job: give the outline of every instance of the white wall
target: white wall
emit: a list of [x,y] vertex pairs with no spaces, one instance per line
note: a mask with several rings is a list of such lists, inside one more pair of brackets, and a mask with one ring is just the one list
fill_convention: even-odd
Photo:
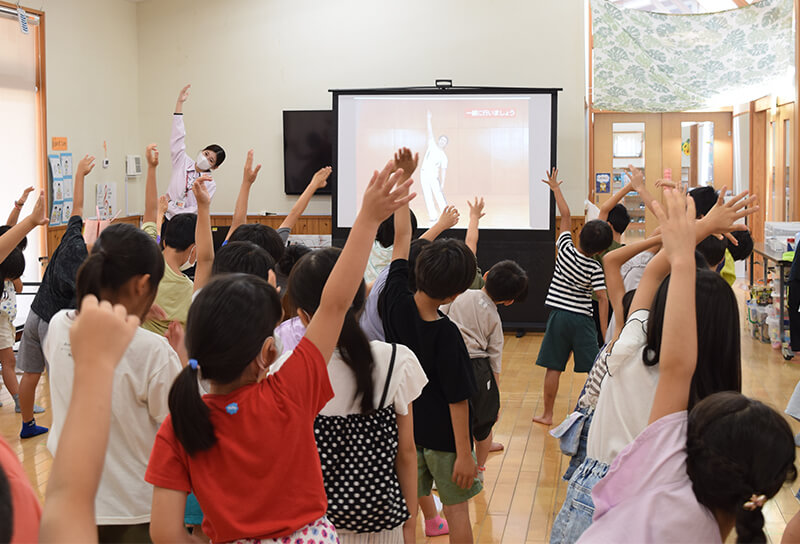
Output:
[[749,112],[733,117],[733,144],[734,148],[733,155],[733,192],[736,194],[749,189],[749,158],[750,124]]
[[[43,0],[31,6],[45,10],[47,113],[48,151],[52,136],[66,136],[76,165],[79,158],[88,153],[98,157],[98,164],[86,182],[86,215],[94,216],[95,183],[114,182],[118,184],[118,205],[124,210],[124,155],[139,150],[138,71],[136,4],[125,0]],[[107,142],[110,164],[108,169],[102,169],[103,140]],[[137,197],[136,207],[143,201],[143,194]]]
[[[473,0],[410,0],[402,4],[359,0],[324,2],[305,0],[229,0],[224,3],[210,0],[147,0],[137,4],[139,75],[138,84],[139,150],[151,141],[159,144],[163,156],[167,156],[171,116],[177,94],[183,84],[192,83],[192,96],[185,106],[188,150],[191,155],[211,142],[222,144],[229,156],[217,175],[218,191],[211,209],[216,213],[232,213],[247,149],[255,147],[256,159],[264,165],[251,197],[250,211],[288,212],[295,198],[283,195],[282,136],[282,109],[331,108],[329,89],[373,87],[431,85],[435,78],[451,78],[456,85],[564,87],[559,99],[559,162],[567,198],[574,210],[582,210],[587,184],[584,90],[584,3],[579,1],[511,0],[499,4]],[[330,214],[330,198],[317,196],[306,213]],[[159,173],[160,189],[166,188],[170,166],[166,160]],[[136,203],[143,202],[143,181],[138,181]]]

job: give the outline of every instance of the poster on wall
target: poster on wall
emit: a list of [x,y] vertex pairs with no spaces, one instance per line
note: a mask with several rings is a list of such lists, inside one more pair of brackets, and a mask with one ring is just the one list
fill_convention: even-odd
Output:
[[596,181],[595,194],[606,194],[610,193],[611,181],[611,175],[608,173],[596,173]]
[[66,224],[71,216],[73,205],[73,187],[74,183],[73,176],[73,172],[72,153],[66,152],[60,154],[60,158],[63,177],[61,187],[62,196],[63,200],[62,205],[62,223]]
[[63,173],[60,156],[55,154],[52,154],[48,156],[51,173],[51,188],[52,205],[50,219],[50,225],[55,226],[60,225],[62,221],[63,193]]
[[117,211],[116,194],[116,183],[105,183],[96,185],[96,198],[97,218],[98,220],[111,219]]
[[62,223],[68,223],[69,219],[72,214],[73,204],[72,200],[68,200],[63,203],[62,212]]

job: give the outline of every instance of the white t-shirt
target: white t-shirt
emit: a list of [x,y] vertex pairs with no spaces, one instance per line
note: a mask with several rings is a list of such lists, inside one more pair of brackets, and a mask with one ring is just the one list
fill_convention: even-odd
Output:
[[602,382],[594,416],[589,430],[587,446],[587,456],[610,465],[618,454],[640,434],[647,426],[659,375],[658,366],[647,366],[643,363],[642,354],[647,344],[647,326],[649,315],[649,310],[639,310],[630,315],[617,341],[612,347],[607,358],[608,371]]
[[[113,386],[110,433],[103,471],[95,503],[97,525],[116,525],[149,523],[152,504],[152,486],[143,480],[152,448],[158,429],[168,413],[168,393],[175,378],[182,369],[177,355],[163,337],[140,327],[115,371]],[[69,334],[75,315],[73,310],[62,310],[51,319],[43,351],[50,366],[49,377],[53,421],[46,446],[55,456],[61,428],[63,427],[73,388],[74,370]]]
[[459,328],[471,359],[489,357],[492,371],[499,374],[502,369],[502,354],[504,343],[502,323],[496,304],[483,290],[468,290],[461,294],[450,304],[440,307],[440,311],[449,317]]
[[[417,358],[409,348],[403,345],[397,344],[395,362],[384,405],[393,404],[397,415],[408,415],[408,405],[418,397],[428,380]],[[323,416],[343,416],[361,413],[360,399],[355,397],[357,387],[354,373],[341,357],[337,348],[333,354],[327,366],[330,380],[335,395],[325,406],[319,414]],[[373,340],[370,344],[375,364],[373,373],[374,393],[374,404],[377,409],[382,396],[390,364],[392,344]]]

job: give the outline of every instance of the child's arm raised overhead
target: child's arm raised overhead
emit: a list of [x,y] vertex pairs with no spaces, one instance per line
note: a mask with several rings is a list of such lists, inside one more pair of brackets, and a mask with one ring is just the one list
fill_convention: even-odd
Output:
[[278,228],[284,228],[293,229],[296,223],[307,207],[312,197],[318,189],[325,187],[328,179],[332,171],[332,167],[328,166],[322,168],[316,172],[309,183],[292,208],[289,213]]
[[547,179],[540,180],[549,186],[553,194],[561,218],[560,223],[560,228],[561,232],[571,232],[572,225],[571,222],[571,213],[568,205],[561,191],[560,186],[563,182],[558,180],[558,169],[554,167],[550,173],[546,173]]
[[205,182],[212,180],[209,175],[203,175],[196,180],[192,187],[198,206],[195,238],[197,250],[197,258],[194,285],[194,291],[201,289],[207,284],[210,278],[214,259],[213,239],[210,216],[210,198]]
[[603,257],[603,264],[608,295],[615,317],[615,330],[619,333],[624,325],[622,300],[625,294],[625,289],[621,269],[623,264],[640,253],[661,244],[661,239],[660,235],[618,248],[610,252]]
[[651,212],[654,212],[653,202],[657,202],[647,189],[644,180],[644,176],[641,170],[630,164],[627,169],[627,173],[629,180],[628,184],[625,186],[630,186],[632,190],[638,193],[646,207],[650,209]]
[[448,204],[441,213],[436,223],[421,235],[419,239],[425,239],[432,242],[440,235],[447,230],[453,227],[458,223],[460,216],[458,209],[454,206]]
[[314,314],[307,328],[305,337],[313,343],[320,352],[324,360],[329,360],[337,343],[344,318],[361,283],[375,235],[379,224],[401,206],[406,206],[415,195],[408,192],[413,180],[398,184],[404,172],[400,169],[391,175],[394,163],[390,160],[380,173],[375,171],[365,191],[361,207],[342,251],[326,283],[322,293],[319,308]]
[[477,248],[479,236],[479,220],[486,214],[483,212],[484,206],[484,200],[482,196],[479,200],[476,196],[474,202],[467,201],[470,212],[469,223],[465,239],[465,244],[470,248],[474,255],[477,255]]
[[626,195],[634,189],[630,181],[618,191],[611,195],[600,207],[598,219],[606,221],[611,210],[618,204],[619,204]]
[[13,226],[0,237],[0,261],[4,260],[17,246],[29,232],[37,226],[48,224],[45,195],[43,189],[39,194],[34,208],[31,214]]
[[[393,244],[392,261],[400,259],[408,259],[412,235],[410,215],[410,211],[407,204],[396,209],[394,216],[395,235]],[[401,148],[395,155],[394,159],[395,167],[399,164],[403,164],[410,168],[415,168],[418,161],[418,153],[412,157],[411,152],[408,148]],[[395,174],[400,173],[400,179],[406,180],[410,179],[405,174],[403,169],[397,169]]]
[[84,202],[85,188],[84,179],[93,169],[95,165],[95,156],[85,155],[79,162],[76,169],[73,197],[73,207],[71,216],[83,217],[84,213]]
[[19,219],[19,216],[22,209],[27,200],[28,196],[34,189],[33,187],[29,187],[24,190],[22,195],[19,200],[14,202],[14,206],[7,219],[6,225],[11,226],[16,225]]
[[246,219],[250,192],[251,188],[254,183],[261,168],[261,164],[259,164],[253,169],[253,149],[248,151],[244,169],[242,182],[235,206],[231,225],[225,240],[229,240],[235,230],[240,226],[246,223]]
[[159,162],[159,154],[156,144],[149,144],[146,149],[146,157],[148,165],[145,189],[145,207],[142,219],[143,223],[156,223],[159,201],[156,179],[156,172]]
[[48,484],[39,537],[40,542],[98,542],[95,514],[95,499],[103,467],[109,435],[113,378],[115,369],[137,331],[139,320],[136,316],[128,315],[124,305],[111,306],[107,301],[100,303],[90,294],[82,301],[80,313],[70,330],[71,349],[75,365],[73,393],[63,427],[57,455],[54,459]]
[[655,202],[654,210],[661,224],[663,243],[662,252],[669,261],[671,272],[669,288],[667,296],[659,361],[659,378],[649,419],[650,423],[670,414],[687,409],[691,382],[697,362],[697,336],[695,287],[696,267],[695,261],[696,231],[694,200],[676,191],[666,190],[664,194],[664,207]]

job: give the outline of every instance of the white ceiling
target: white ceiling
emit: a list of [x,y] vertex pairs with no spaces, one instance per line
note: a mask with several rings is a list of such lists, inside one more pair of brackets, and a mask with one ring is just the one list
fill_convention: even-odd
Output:
[[756,0],[645,0],[612,0],[615,5],[629,9],[635,9],[662,13],[681,14],[714,12],[734,9],[746,3],[749,4]]

